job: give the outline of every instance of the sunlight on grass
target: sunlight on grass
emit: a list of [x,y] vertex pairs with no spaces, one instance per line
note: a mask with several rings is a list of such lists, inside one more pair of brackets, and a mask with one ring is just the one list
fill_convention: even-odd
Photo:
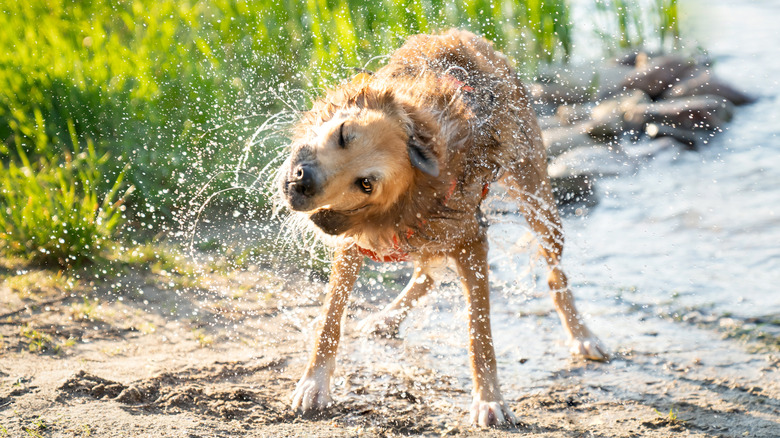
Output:
[[22,147],[18,147],[18,155],[21,165],[11,161],[0,170],[0,248],[9,254],[27,256],[30,260],[46,264],[57,264],[64,267],[99,258],[106,242],[123,219],[123,202],[132,191],[132,186],[122,195],[118,194],[123,182],[123,173],[119,174],[106,191],[102,190],[104,176],[100,170],[109,158],[108,154],[98,155],[92,142],[87,140],[87,150],[81,151],[73,129],[73,154],[67,151],[59,158],[40,157],[36,162],[31,162]]
[[[469,29],[494,41],[526,75],[533,75],[541,64],[566,61],[571,55],[573,34],[577,31],[567,0],[472,0],[465,2],[438,0],[241,1],[221,0],[158,2],[152,0],[71,2],[64,0],[32,0],[4,3],[0,21],[0,87],[0,239],[0,254],[24,256],[37,263],[70,266],[102,258],[108,241],[115,237],[125,216],[129,236],[160,229],[204,181],[219,171],[233,170],[251,132],[287,105],[297,107],[327,86],[354,75],[353,67],[375,68],[410,35],[455,26]],[[676,0],[593,0],[595,18],[604,22],[603,38],[622,48],[660,39],[662,46],[679,35]],[[259,142],[244,166],[251,173],[266,166],[285,140],[276,137]],[[266,199],[257,195],[247,201],[261,209]]]

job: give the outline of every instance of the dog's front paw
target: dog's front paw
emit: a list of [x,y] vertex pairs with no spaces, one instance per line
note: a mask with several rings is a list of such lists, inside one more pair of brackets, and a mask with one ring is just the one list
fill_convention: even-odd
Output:
[[472,403],[471,410],[471,423],[482,427],[487,427],[511,425],[517,424],[517,419],[503,400],[493,401],[483,401],[480,397],[475,396]]
[[330,394],[329,379],[315,375],[310,377],[304,376],[298,383],[292,397],[292,409],[301,415],[307,415],[316,413],[326,409],[332,404],[332,399]]
[[605,361],[609,360],[609,355],[607,350],[599,340],[599,339],[592,335],[581,338],[577,338],[570,340],[569,344],[570,346],[570,351],[573,355],[590,360],[599,361]]
[[382,311],[380,312],[366,317],[360,324],[358,328],[363,334],[385,338],[396,338],[398,335],[400,326],[404,316],[399,312],[388,312]]

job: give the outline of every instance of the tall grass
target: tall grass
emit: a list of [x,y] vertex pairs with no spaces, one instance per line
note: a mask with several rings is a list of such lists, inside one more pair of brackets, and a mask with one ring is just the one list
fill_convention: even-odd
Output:
[[[88,175],[111,191],[120,172],[138,190],[131,200],[142,227],[153,227],[160,217],[171,217],[178,201],[216,172],[234,169],[239,158],[250,173],[262,168],[273,154],[269,152],[279,141],[259,142],[259,150],[248,156],[243,151],[248,137],[263,122],[297,97],[288,90],[317,90],[351,75],[353,66],[378,67],[377,56],[388,54],[411,34],[456,26],[466,28],[488,37],[515,60],[520,70],[531,74],[540,63],[566,60],[571,55],[574,26],[570,19],[568,0],[282,0],[187,0],[161,3],[155,0],[95,0],[79,2],[68,0],[0,1],[0,138],[0,161],[4,163],[2,180],[14,190],[4,192],[5,209],[21,212],[29,203],[20,193],[41,197],[62,177],[64,186],[88,187],[78,170],[85,164],[77,145],[89,137],[96,168]],[[5,249],[39,251],[46,233],[33,239],[30,234],[10,231],[5,221]],[[89,190],[76,190],[73,199],[60,199],[61,208],[74,208],[76,204],[94,205]],[[41,223],[40,228],[56,229],[65,216],[58,214]],[[667,26],[676,26],[674,0],[651,0],[670,5]],[[620,15],[625,11],[606,0],[604,12]],[[55,209],[41,200],[33,200],[40,212]],[[625,44],[637,44],[636,38],[627,36]],[[628,36],[632,27],[622,23]]]
[[649,46],[651,48],[664,51],[674,49],[680,37],[677,0],[594,0],[597,24],[596,31],[601,38],[607,51],[613,52],[633,47]]
[[[20,165],[11,160],[7,165],[0,163],[0,249],[7,254],[16,255],[47,265],[71,266],[98,259],[105,253],[103,247],[109,242],[122,218],[122,203],[133,187],[120,196],[118,192],[122,186],[123,174],[119,174],[106,189],[101,168],[109,158],[108,154],[98,156],[91,140],[86,141],[86,150],[81,150],[73,125],[69,123],[72,140],[73,154],[66,152],[59,158],[40,157],[32,163],[21,145],[17,143]],[[44,134],[39,134],[41,140],[45,140]]]

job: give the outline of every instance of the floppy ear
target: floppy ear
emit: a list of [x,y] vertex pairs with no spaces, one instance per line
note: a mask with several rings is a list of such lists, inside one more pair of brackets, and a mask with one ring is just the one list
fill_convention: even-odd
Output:
[[431,176],[435,177],[439,177],[439,165],[438,160],[428,148],[420,144],[419,140],[415,135],[411,135],[407,144],[407,150],[412,165],[421,171]]
[[407,118],[407,130],[408,134],[407,149],[411,164],[416,168],[426,174],[434,177],[438,177],[440,172],[439,165],[439,160],[434,151],[436,133],[438,126],[432,119],[430,115],[423,113],[412,107],[407,105],[402,105]]

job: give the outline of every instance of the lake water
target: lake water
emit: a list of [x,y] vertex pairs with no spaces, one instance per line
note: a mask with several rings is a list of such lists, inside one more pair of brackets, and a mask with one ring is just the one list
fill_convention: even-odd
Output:
[[697,1],[683,3],[683,29],[690,29],[690,35],[707,49],[714,61],[714,72],[736,87],[760,98],[755,104],[737,109],[735,118],[721,135],[697,152],[684,152],[677,157],[662,156],[642,167],[637,175],[602,182],[597,187],[602,203],[587,216],[566,218],[565,225],[569,236],[566,261],[573,278],[594,294],[589,299],[598,300],[604,289],[637,288],[636,301],[656,304],[675,295],[686,305],[713,304],[715,311],[751,316],[780,313],[780,101],[780,1]]

